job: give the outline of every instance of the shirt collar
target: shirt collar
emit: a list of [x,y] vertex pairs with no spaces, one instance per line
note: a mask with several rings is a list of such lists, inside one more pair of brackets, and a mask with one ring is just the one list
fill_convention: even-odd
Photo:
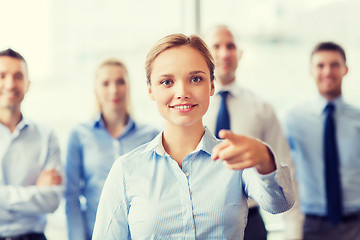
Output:
[[214,95],[218,94],[221,91],[227,91],[231,94],[228,95],[236,97],[241,94],[242,89],[236,82],[236,80],[231,83],[226,85],[225,86],[221,85],[215,81],[215,91]]
[[30,120],[26,118],[22,115],[22,117],[16,128],[20,131],[26,127],[30,125],[31,125],[31,124]]
[[[20,122],[17,124],[14,130],[11,134],[16,134],[14,135],[20,134],[18,133],[29,126],[31,126],[33,124],[30,120],[26,118],[25,119],[23,115],[22,114]],[[1,123],[0,122],[0,126],[7,130],[10,134],[10,129]]]
[[[324,110],[327,105],[329,102],[328,100],[321,95],[319,94],[317,98],[316,103],[314,106],[315,109],[317,113],[322,114],[324,113]],[[340,96],[335,99],[331,101],[335,106],[335,112],[342,112],[345,104],[343,98],[341,94]]]
[[[203,127],[205,128],[205,132],[196,148],[192,153],[196,152],[203,151],[211,155],[213,147],[214,147],[219,141],[207,127]],[[162,143],[162,141],[163,131],[149,143],[146,150],[149,151],[155,151],[158,155],[163,156],[167,155],[167,154]]]
[[[95,129],[96,128],[99,128],[106,129],[105,127],[105,123],[102,116],[102,113],[100,113],[95,117],[93,125]],[[119,138],[125,135],[131,130],[136,127],[136,125],[134,121],[129,114],[128,119],[128,121],[123,132],[119,137]]]
[[201,150],[208,153],[210,156],[215,145],[219,143],[219,141],[210,130],[206,127],[205,128],[205,132],[197,148],[197,150]]
[[105,125],[102,118],[102,114],[100,113],[94,118],[93,127],[96,128],[105,128]]

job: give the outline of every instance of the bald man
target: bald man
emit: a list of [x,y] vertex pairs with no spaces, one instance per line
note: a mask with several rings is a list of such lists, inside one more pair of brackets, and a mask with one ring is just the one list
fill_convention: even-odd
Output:
[[[230,117],[230,130],[237,134],[248,135],[259,139],[269,144],[272,148],[277,157],[292,168],[292,163],[291,156],[288,144],[272,106],[264,101],[248,90],[241,87],[236,80],[236,71],[243,52],[238,47],[235,38],[231,30],[226,25],[221,25],[212,28],[206,36],[207,43],[212,52],[215,62],[215,93],[211,100],[210,106],[208,111],[204,118],[206,124],[217,136],[219,129],[217,119],[218,114],[221,103],[221,93],[227,91],[226,103]],[[249,198],[248,204],[249,206],[248,223],[245,231],[244,240],[265,240],[267,236],[267,232],[256,202]],[[298,239],[293,236],[289,236],[288,239]],[[293,225],[289,230],[294,234]]]

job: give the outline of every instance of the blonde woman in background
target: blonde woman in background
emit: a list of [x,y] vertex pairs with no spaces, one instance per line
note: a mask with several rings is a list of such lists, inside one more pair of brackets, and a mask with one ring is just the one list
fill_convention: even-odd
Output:
[[123,63],[116,59],[108,59],[100,64],[96,71],[95,82],[95,93],[98,103],[99,111],[95,119],[75,126],[71,132],[68,143],[66,159],[66,174],[67,180],[66,187],[66,214],[69,240],[87,240],[91,239],[98,204],[103,185],[110,169],[116,158],[151,140],[158,134],[157,130],[149,126],[141,125],[135,123],[130,114],[130,108],[129,81],[127,69]]

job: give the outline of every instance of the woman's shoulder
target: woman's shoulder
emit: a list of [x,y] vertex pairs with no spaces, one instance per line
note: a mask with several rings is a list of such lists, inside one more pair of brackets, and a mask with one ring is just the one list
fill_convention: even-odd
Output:
[[144,144],[123,155],[116,159],[114,163],[113,168],[121,168],[128,173],[130,173],[137,169],[138,169],[145,166],[147,162],[152,160],[153,158],[153,154],[155,154],[156,146],[158,139],[156,138],[151,141]]
[[136,123],[136,126],[137,128],[147,132],[154,132],[159,133],[160,131],[160,130],[149,124],[140,123]]
[[151,136],[151,140],[152,139],[160,133],[160,130],[152,126],[152,125],[140,123],[135,123],[135,128],[134,128],[137,134],[145,136]]
[[98,123],[97,121],[91,120],[87,120],[89,121],[84,121],[75,123],[71,126],[70,131],[71,132],[86,132],[91,131],[97,127]]

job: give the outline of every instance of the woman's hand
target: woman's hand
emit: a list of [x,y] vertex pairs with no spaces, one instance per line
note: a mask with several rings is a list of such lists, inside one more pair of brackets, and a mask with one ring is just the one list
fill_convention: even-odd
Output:
[[247,168],[253,167],[255,166],[260,174],[267,174],[272,172],[276,170],[276,167],[273,156],[269,149],[260,141],[254,138],[242,135],[238,135],[228,130],[221,130],[218,136],[224,140],[213,148],[211,159],[216,160],[221,159],[226,167],[235,170],[241,170]]

